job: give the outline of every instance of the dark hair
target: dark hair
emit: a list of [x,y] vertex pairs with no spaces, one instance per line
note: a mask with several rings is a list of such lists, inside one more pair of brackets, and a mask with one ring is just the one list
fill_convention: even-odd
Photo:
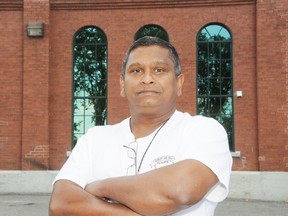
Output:
[[181,69],[179,57],[177,52],[175,48],[168,42],[156,37],[146,36],[137,40],[131,45],[126,54],[122,65],[122,75],[124,76],[127,63],[130,53],[135,49],[139,47],[150,46],[156,45],[165,48],[169,50],[169,52],[170,56],[174,63],[175,68],[175,72],[176,76],[180,75],[181,73]]

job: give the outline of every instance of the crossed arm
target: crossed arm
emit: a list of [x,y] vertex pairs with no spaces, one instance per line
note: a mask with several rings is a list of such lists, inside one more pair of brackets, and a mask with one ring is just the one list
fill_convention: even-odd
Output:
[[[218,180],[215,174],[206,166],[200,162],[195,160],[185,160],[174,164],[145,173],[134,176],[130,176],[111,178],[93,182],[86,186],[84,190],[76,184],[66,180],[60,180],[55,183],[50,203],[49,212],[49,216],[63,216],[67,215],[71,216],[100,215],[135,216],[139,215],[156,216],[161,216],[168,215],[190,206],[196,203],[216,184]],[[118,201],[114,203],[109,203],[103,198]]]

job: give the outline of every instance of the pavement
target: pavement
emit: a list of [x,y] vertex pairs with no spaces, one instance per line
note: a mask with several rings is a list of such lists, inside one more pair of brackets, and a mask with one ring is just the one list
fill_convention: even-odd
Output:
[[[226,199],[225,201],[219,204],[217,208],[214,216],[288,216],[288,202],[272,202],[262,201],[248,200],[230,199]],[[48,208],[50,196],[49,194],[26,195],[20,194],[22,195],[4,195],[0,194],[0,216],[16,216],[14,215],[23,216],[48,216]]]

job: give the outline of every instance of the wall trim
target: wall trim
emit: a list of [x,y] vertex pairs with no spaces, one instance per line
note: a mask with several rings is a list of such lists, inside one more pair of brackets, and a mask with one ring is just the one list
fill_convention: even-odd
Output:
[[[233,171],[231,177],[229,198],[252,200],[275,201],[288,202],[288,172],[271,172],[237,171]],[[50,194],[52,190],[52,183],[58,171],[0,171],[0,194]]]
[[138,9],[161,8],[174,8],[193,7],[216,6],[223,6],[256,4],[256,0],[221,0],[223,1],[215,0],[180,0],[176,1],[166,0],[160,0],[152,1],[148,0],[136,1],[105,0],[101,1],[81,0],[83,1],[75,0],[50,0],[51,8],[53,10],[96,10],[131,9]]
[[18,11],[22,11],[23,9],[23,0],[12,0],[14,1],[8,0],[4,0],[0,1],[0,11],[9,11],[11,10],[16,11],[14,10]]

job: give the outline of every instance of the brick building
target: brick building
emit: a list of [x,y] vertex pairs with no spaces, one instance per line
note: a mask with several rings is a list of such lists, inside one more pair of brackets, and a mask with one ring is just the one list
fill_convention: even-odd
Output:
[[[66,153],[72,149],[73,113],[73,42],[76,33],[85,26],[93,26],[102,30],[107,38],[107,90],[107,118],[109,124],[116,123],[129,115],[126,101],[119,96],[119,77],[123,56],[133,39],[137,31],[146,25],[157,25],[166,31],[172,44],[176,47],[179,53],[185,78],[184,92],[178,102],[178,109],[193,114],[197,114],[197,90],[196,77],[199,63],[197,59],[197,37],[202,28],[211,24],[225,26],[232,35],[233,67],[233,104],[233,127],[232,154],[234,158],[234,170],[273,171],[288,171],[288,36],[288,0],[208,0],[180,1],[160,0],[156,1],[134,0],[130,1],[110,0],[97,1],[89,0],[0,0],[1,27],[0,77],[0,170],[36,170],[59,169],[66,159]],[[44,37],[27,36],[28,26],[32,27],[36,23],[44,23]],[[237,98],[236,92],[244,95]]]

